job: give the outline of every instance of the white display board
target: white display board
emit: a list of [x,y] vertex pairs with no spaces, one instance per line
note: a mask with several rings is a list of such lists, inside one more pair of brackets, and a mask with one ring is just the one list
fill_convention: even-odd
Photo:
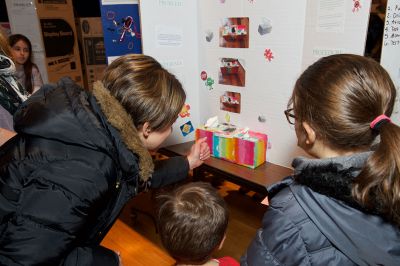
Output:
[[[269,140],[266,160],[286,166],[290,165],[293,155],[301,152],[296,146],[297,141],[293,127],[288,124],[283,112],[287,107],[287,103],[291,93],[293,85],[301,70],[302,56],[306,10],[306,0],[291,1],[290,5],[283,5],[281,1],[226,1],[222,3],[215,1],[200,1],[199,5],[200,23],[201,27],[199,33],[201,71],[206,71],[215,81],[212,91],[208,89],[198,76],[198,85],[201,96],[201,106],[208,106],[199,110],[201,119],[200,123],[204,123],[206,118],[217,115],[219,116],[219,121],[225,122],[228,115],[230,123],[243,127],[248,127],[252,130],[267,133]],[[244,82],[240,84],[233,82],[224,79],[221,67],[221,58],[231,58],[238,59],[245,72]],[[224,24],[234,25],[239,18],[243,18],[240,23],[248,23],[248,44],[239,41],[238,45],[243,48],[231,48],[236,44],[231,44],[233,40],[223,34],[221,39],[221,28],[225,30]],[[226,94],[240,96],[240,109],[233,112],[221,110],[221,96]],[[206,38],[212,31],[213,37],[209,43]],[[228,39],[226,44],[224,38]]]
[[[190,120],[194,127],[204,124],[209,117],[218,116],[220,122],[229,122],[241,127],[248,127],[252,130],[266,133],[269,138],[267,160],[280,165],[289,166],[294,156],[305,154],[298,147],[294,128],[287,123],[284,113],[296,79],[307,65],[320,57],[325,56],[328,50],[349,53],[363,54],[368,20],[370,1],[320,0],[298,0],[294,1],[260,0],[141,0],[140,4],[143,40],[143,52],[158,59],[182,81],[187,93],[190,106],[190,117],[178,118],[173,136],[169,139],[169,143],[179,143],[194,139],[194,133],[183,136],[180,126]],[[328,20],[334,16],[338,16],[332,21]]]
[[307,11],[303,55],[303,69],[321,57],[334,54],[349,53],[363,55],[365,46],[367,28],[368,28],[371,0],[362,1],[336,0],[307,0]]
[[389,73],[391,77],[397,88],[397,98],[394,112],[392,116],[392,120],[397,124],[400,124],[400,102],[399,98],[400,90],[400,0],[388,0],[387,3],[386,16],[385,23],[383,40],[381,58],[381,64]]
[[[158,61],[178,78],[182,83],[187,95],[186,103],[190,106],[188,112],[191,116],[179,117],[173,127],[173,135],[163,144],[166,145],[180,143],[194,139],[194,131],[183,137],[181,127],[186,129],[191,124],[193,129],[198,126],[200,121],[199,110],[202,104],[199,100],[199,90],[197,82],[199,75],[198,21],[198,8],[197,1],[191,0],[143,0],[139,1],[142,31],[142,37],[143,53],[155,57]],[[143,25],[145,29],[143,32]]]

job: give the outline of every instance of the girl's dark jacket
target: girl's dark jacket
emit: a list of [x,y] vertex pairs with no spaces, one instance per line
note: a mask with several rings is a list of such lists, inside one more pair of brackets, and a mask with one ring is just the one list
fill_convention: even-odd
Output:
[[0,265],[118,265],[118,259],[114,252],[100,246],[99,244],[118,216],[125,203],[146,187],[159,187],[185,178],[190,167],[185,157],[174,157],[159,165],[154,174],[152,158],[141,142],[130,117],[118,102],[99,82],[94,86],[93,95],[81,89],[69,79],[63,79],[56,85],[46,85],[22,104],[15,115],[15,129],[18,135],[0,147]]
[[398,227],[384,220],[379,214],[379,210],[365,210],[356,203],[351,196],[351,185],[355,177],[359,173],[370,153],[366,152],[350,156],[325,159],[316,159],[296,158],[293,163],[295,171],[294,178],[290,177],[268,188],[269,193],[270,205],[263,218],[262,225],[241,260],[241,265],[246,266],[287,265],[319,265],[323,266],[336,265],[377,265],[396,266],[400,265],[400,231]]

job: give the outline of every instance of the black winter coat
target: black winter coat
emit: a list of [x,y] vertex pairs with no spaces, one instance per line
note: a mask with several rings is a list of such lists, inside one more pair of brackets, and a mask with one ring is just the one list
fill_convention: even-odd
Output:
[[125,203],[147,186],[159,187],[185,178],[189,169],[187,158],[177,157],[163,163],[149,179],[154,167],[149,153],[142,145],[132,121],[122,107],[101,84],[96,84],[92,95],[80,88],[68,79],[63,79],[56,85],[46,85],[21,105],[15,116],[15,128],[18,134],[0,148],[0,265],[118,265],[118,258],[115,253],[98,245],[118,216]]
[[290,177],[268,188],[270,204],[268,209],[264,216],[261,229],[259,229],[245,254],[241,259],[241,265],[248,266],[283,265],[341,265],[396,265],[400,265],[400,231],[398,227],[386,221],[379,216],[368,212],[379,213],[377,210],[364,211],[351,197],[351,183],[360,171],[370,153],[362,153],[357,155],[327,159],[312,159],[298,158],[294,160],[293,165],[295,169],[295,181]]

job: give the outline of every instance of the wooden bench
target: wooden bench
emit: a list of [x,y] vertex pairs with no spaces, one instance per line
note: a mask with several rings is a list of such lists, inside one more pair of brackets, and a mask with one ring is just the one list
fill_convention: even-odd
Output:
[[148,240],[121,221],[117,220],[100,245],[121,253],[120,254],[124,266],[137,265],[145,265],[170,266],[175,264],[175,260],[155,244]]
[[[268,193],[267,192],[265,187],[279,181],[285,177],[290,175],[294,172],[292,169],[267,162],[254,169],[252,169],[227,161],[213,157],[212,157],[207,160],[199,167],[194,169],[193,173],[193,177],[196,178],[200,177],[205,172],[213,173],[223,177],[227,180],[242,186],[246,187],[251,190],[264,194]],[[158,152],[164,155],[169,156],[186,155],[189,153],[190,149],[194,142],[192,141],[160,148]]]

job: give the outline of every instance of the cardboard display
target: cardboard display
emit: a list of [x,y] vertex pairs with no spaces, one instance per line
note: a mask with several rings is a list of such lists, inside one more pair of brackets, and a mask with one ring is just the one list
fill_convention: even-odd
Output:
[[102,79],[104,71],[106,67],[106,61],[104,39],[102,25],[100,17],[89,17],[85,18],[79,18],[76,20],[77,24],[78,35],[83,58],[82,65],[85,87],[92,89],[93,83],[98,80]]

